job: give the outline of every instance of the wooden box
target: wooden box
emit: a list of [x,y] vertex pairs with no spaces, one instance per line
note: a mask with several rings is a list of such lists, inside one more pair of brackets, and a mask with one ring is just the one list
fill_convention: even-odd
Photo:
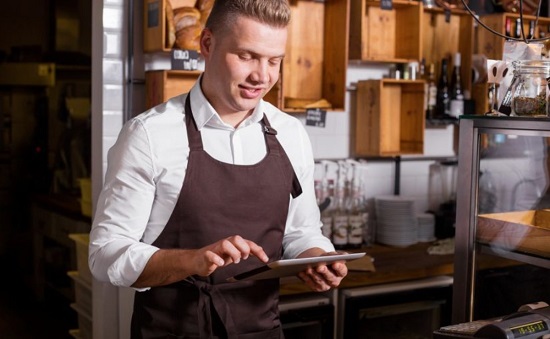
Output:
[[423,38],[423,58],[425,59],[426,65],[435,64],[436,78],[437,80],[440,74],[441,62],[442,58],[449,58],[449,77],[453,67],[452,56],[458,52],[461,54],[461,74],[464,90],[471,91],[472,75],[472,57],[474,45],[474,26],[473,19],[467,11],[453,10],[448,17],[442,8],[425,8],[424,15],[422,32]]
[[425,81],[421,80],[412,81],[408,80],[382,79],[380,80],[367,80],[359,81],[357,85],[355,114],[353,118],[355,130],[352,134],[352,151],[355,156],[388,156],[406,154],[423,154],[425,117],[424,106],[424,95]]
[[195,6],[196,0],[144,0],[144,39],[143,48],[145,53],[156,52],[167,52],[171,50],[173,46],[169,46],[168,41],[166,10],[166,1],[169,1],[173,9],[187,6],[191,7]]
[[146,82],[146,110],[166,101],[171,98],[184,93],[189,92],[201,73],[200,71],[187,71],[165,70],[159,70],[155,71],[150,71],[146,72],[145,80]]
[[[504,39],[480,27],[477,31],[477,53],[486,55],[488,59],[502,60],[504,47]],[[511,23],[511,33],[514,34],[516,19],[520,17],[520,15],[516,13],[498,13],[481,16],[480,20],[487,26],[499,33],[505,34],[505,30],[506,20],[509,19]],[[540,32],[544,32],[549,37],[548,27],[550,23],[550,18],[543,17],[539,17],[537,26],[535,28],[535,38],[540,37]],[[529,35],[529,23],[537,18],[531,15],[523,15],[523,26],[525,35]]]
[[550,258],[550,210],[530,210],[524,211],[478,215],[476,237],[479,242],[506,250],[524,252]]
[[346,78],[348,55],[347,51],[349,31],[349,0],[332,0],[327,2],[305,1],[291,1],[292,18],[288,30],[288,38],[285,57],[282,67],[280,82],[268,93],[266,99],[281,109],[288,112],[305,112],[305,106],[291,104],[298,102],[308,104],[324,101],[330,103],[330,110],[342,112],[345,108]]
[[422,22],[423,18],[422,13],[423,8],[421,2],[416,2],[397,0],[393,1],[393,10],[383,10],[380,6],[380,1],[364,0],[351,2],[349,50],[349,57],[353,60],[393,62],[407,62],[420,60],[422,56]]

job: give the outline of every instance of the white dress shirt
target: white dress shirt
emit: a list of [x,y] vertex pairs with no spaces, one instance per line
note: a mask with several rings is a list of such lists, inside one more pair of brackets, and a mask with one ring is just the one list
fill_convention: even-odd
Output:
[[[109,152],[104,186],[99,197],[90,235],[89,262],[92,273],[96,279],[119,286],[129,287],[137,280],[149,259],[159,249],[151,244],[163,230],[176,204],[184,179],[189,152],[184,107],[186,95],[183,94],[145,112],[127,122],[122,129],[116,142]],[[327,251],[335,250],[330,240],[322,235],[319,209],[316,202],[313,184],[314,164],[310,141],[302,124],[298,119],[282,112],[272,105],[262,100],[253,113],[236,128],[224,123],[204,96],[197,81],[191,92],[191,105],[195,121],[200,131],[205,151],[217,160],[231,164],[248,165],[259,162],[266,154],[265,140],[260,121],[265,113],[273,128],[278,132],[277,137],[289,158],[302,186],[303,193],[295,199],[289,198],[289,209],[283,242],[284,258],[293,258],[305,250],[316,246]]]

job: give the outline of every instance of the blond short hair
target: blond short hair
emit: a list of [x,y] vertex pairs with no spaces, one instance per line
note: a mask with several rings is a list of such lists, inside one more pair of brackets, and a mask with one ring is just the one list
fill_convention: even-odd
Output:
[[213,32],[224,30],[233,25],[238,16],[244,16],[253,19],[261,23],[278,28],[283,28],[289,25],[291,15],[290,6],[287,0],[216,0],[205,26]]

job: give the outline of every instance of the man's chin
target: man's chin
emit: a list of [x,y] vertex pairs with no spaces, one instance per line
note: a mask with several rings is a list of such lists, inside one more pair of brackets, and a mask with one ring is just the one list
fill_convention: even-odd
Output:
[[240,112],[241,111],[250,111],[255,109],[262,98],[263,97],[257,97],[259,98],[249,99],[241,99],[238,104]]

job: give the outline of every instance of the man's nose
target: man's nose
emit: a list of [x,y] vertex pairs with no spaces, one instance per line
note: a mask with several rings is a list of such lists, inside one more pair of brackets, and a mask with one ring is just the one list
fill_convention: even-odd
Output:
[[261,83],[265,83],[269,82],[269,66],[267,62],[265,61],[258,61],[256,64],[255,68],[252,73],[252,80]]

